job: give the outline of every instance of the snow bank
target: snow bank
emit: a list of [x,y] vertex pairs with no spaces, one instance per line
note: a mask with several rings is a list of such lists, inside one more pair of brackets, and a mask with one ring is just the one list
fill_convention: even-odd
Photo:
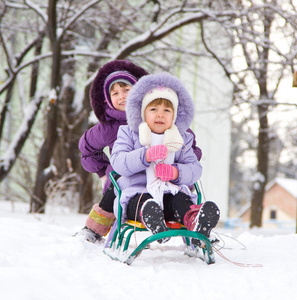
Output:
[[[209,265],[196,258],[189,258],[183,254],[184,247],[180,238],[175,238],[163,245],[153,244],[150,250],[146,250],[129,266],[111,259],[102,253],[103,243],[93,244],[83,241],[81,237],[71,236],[84,225],[86,215],[72,214],[35,216],[27,213],[25,207],[17,205],[12,213],[9,202],[0,201],[0,282],[2,299],[40,300],[79,299],[97,300],[102,299],[158,299],[250,299],[292,299],[296,297],[296,285],[297,272],[296,263],[297,235],[289,232],[256,230],[250,231],[229,231],[219,228],[215,231],[220,233],[224,244],[220,251],[228,260],[224,259],[216,253],[216,264]],[[261,264],[262,267],[237,266],[229,261],[247,264]],[[142,233],[138,233],[136,239],[139,244]]]

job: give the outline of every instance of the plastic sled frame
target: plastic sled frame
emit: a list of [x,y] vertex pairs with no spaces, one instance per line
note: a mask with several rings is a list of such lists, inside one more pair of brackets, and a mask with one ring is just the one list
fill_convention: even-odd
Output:
[[[157,240],[168,237],[174,237],[178,236],[182,237],[186,245],[185,254],[189,256],[199,257],[208,264],[215,263],[214,252],[210,240],[200,233],[187,230],[186,228],[179,223],[175,222],[165,222],[170,230],[152,235],[151,235],[143,240],[135,249],[132,253],[128,255],[128,251],[131,238],[133,234],[138,231],[148,231],[143,225],[142,223],[129,220],[125,223],[122,223],[122,208],[119,201],[118,214],[114,230],[109,233],[111,235],[108,240],[110,241],[105,247],[103,251],[106,255],[110,256],[112,259],[121,261],[129,265],[141,254],[143,250],[148,248],[151,243]],[[110,178],[118,193],[120,200],[121,194],[121,190],[115,178],[117,174],[114,170],[110,174]],[[202,247],[194,247],[190,242],[191,238],[199,239],[202,243]],[[198,204],[201,204],[201,192],[198,183],[194,184],[198,197]]]

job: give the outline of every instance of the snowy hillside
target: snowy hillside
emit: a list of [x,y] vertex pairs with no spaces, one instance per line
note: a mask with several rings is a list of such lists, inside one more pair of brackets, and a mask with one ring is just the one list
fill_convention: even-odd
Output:
[[[293,232],[275,230],[231,231],[221,228],[216,229],[225,243],[220,251],[228,260],[245,265],[238,266],[215,254],[216,264],[208,265],[200,260],[183,255],[183,246],[181,238],[175,238],[163,245],[153,244],[150,250],[146,250],[129,266],[111,259],[102,253],[103,243],[91,244],[71,235],[82,227],[87,215],[69,214],[47,214],[43,216],[30,215],[26,213],[28,206],[16,205],[12,213],[11,203],[0,201],[0,281],[1,299],[17,300],[52,300],[67,299],[76,300],[85,299],[92,300],[105,299],[109,300],[128,299],[154,300],[165,299],[179,300],[184,299],[271,299],[296,299],[297,257],[297,235]],[[136,238],[139,243],[142,233],[138,233]],[[262,267],[248,267],[247,264],[258,265]]]

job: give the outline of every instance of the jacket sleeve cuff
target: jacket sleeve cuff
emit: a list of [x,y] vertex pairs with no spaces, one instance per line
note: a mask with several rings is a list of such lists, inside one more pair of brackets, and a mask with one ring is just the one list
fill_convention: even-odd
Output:
[[[176,180],[170,180],[170,182],[174,184],[178,184],[179,182],[180,173],[178,177]],[[180,171],[177,164],[172,164],[172,166],[174,166],[178,171],[179,174],[180,172]]]
[[145,157],[146,149],[147,148],[143,148],[145,149],[142,160],[143,165],[147,166],[147,167],[151,164],[147,162]]

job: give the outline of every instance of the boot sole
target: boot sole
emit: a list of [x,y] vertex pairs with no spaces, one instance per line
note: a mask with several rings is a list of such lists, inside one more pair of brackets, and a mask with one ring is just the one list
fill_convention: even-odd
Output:
[[[141,215],[142,222],[147,229],[153,234],[159,233],[162,232],[170,230],[166,226],[163,213],[161,209],[158,204],[153,201],[149,201],[144,204],[145,206],[142,208]],[[166,242],[170,240],[170,237],[166,238],[163,238],[159,240],[156,241],[161,244]]]
[[[203,205],[200,210],[198,216],[198,221],[193,230],[208,237],[210,236],[210,233],[212,229],[216,226],[219,220],[220,216],[220,212],[217,206],[214,202],[208,201],[203,204]],[[200,245],[200,241],[198,240],[193,239],[192,242],[195,245]]]

